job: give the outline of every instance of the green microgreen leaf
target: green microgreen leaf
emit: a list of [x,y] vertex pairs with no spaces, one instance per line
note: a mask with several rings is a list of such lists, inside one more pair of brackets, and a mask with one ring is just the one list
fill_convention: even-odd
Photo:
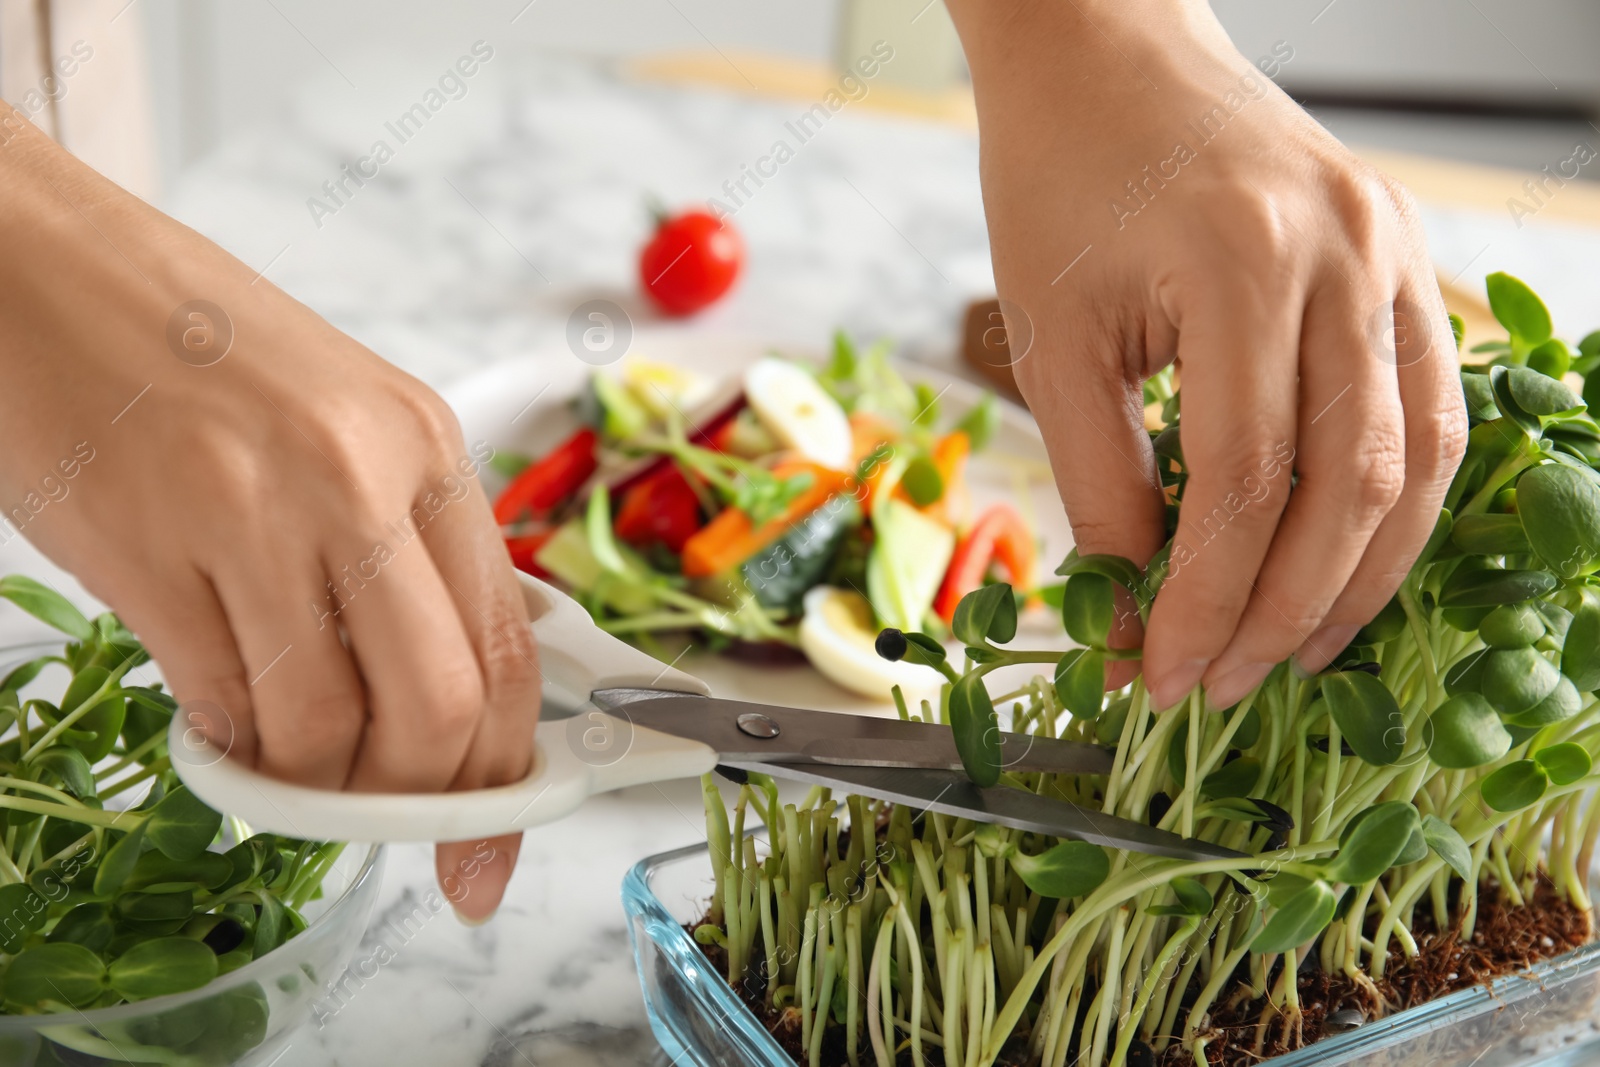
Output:
[[1251,942],[1250,949],[1256,953],[1274,953],[1283,952],[1305,943],[1325,929],[1332,920],[1338,904],[1338,897],[1325,881],[1315,880],[1304,885],[1275,910],[1261,931]]
[[1535,608],[1528,604],[1500,605],[1491,610],[1479,624],[1479,635],[1486,645],[1497,648],[1520,648],[1532,646],[1547,633],[1544,617]]
[[141,823],[109,848],[97,870],[93,884],[95,893],[103,897],[112,895],[121,888],[135,867],[143,848],[148,823]]
[[213,810],[185,787],[180,786],[170,792],[152,809],[144,826],[147,840],[164,855],[174,860],[192,860],[206,850],[215,838],[223,820],[221,814]]
[[1553,784],[1563,786],[1579,780],[1589,774],[1592,768],[1592,760],[1586,749],[1574,742],[1565,742],[1546,747],[1533,754],[1533,759],[1543,770]]
[[1450,543],[1462,552],[1472,555],[1521,555],[1531,552],[1532,548],[1520,517],[1513,514],[1467,514],[1455,519],[1450,532]]
[[1548,695],[1532,707],[1524,711],[1503,716],[1508,728],[1515,727],[1539,728],[1563,721],[1577,714],[1582,708],[1582,698],[1569,679],[1558,675],[1555,686]]
[[258,959],[280,946],[289,937],[289,921],[285,908],[276,896],[269,893],[262,895],[254,933],[253,957]]
[[1512,715],[1530,709],[1550,695],[1561,681],[1559,669],[1535,649],[1531,648],[1491,649],[1483,659],[1482,693],[1501,715]]
[[228,855],[207,850],[192,858],[181,860],[171,858],[153,849],[142,853],[122,887],[129,890],[151,890],[158,886],[175,888],[186,885],[201,889],[214,891],[229,883],[235,870]]
[[1494,709],[1485,698],[1476,693],[1461,693],[1447,699],[1430,717],[1426,732],[1430,759],[1439,766],[1454,769],[1466,769],[1485,765],[1503,757],[1511,749],[1511,738]]
[[1516,340],[1529,347],[1537,345],[1549,339],[1553,328],[1550,314],[1543,302],[1522,280],[1503,272],[1495,272],[1486,277],[1486,288],[1491,310],[1497,319]]
[[980,646],[988,642],[1004,644],[1015,638],[1017,623],[1017,612],[1015,596],[1010,585],[1002,582],[983,586],[965,595],[958,604],[953,616],[951,629],[956,638],[966,645]]
[[1480,794],[1491,809],[1502,812],[1516,811],[1535,803],[1542,798],[1549,784],[1547,772],[1532,759],[1522,759],[1510,763],[1489,775],[1480,782]]
[[1083,896],[1098,887],[1110,873],[1110,860],[1103,848],[1086,842],[1069,840],[1061,842],[1040,855],[1030,856],[1018,852],[1009,857],[1012,867],[1031,891],[1045,897],[1067,899]]
[[0,691],[10,691],[14,693],[35,679],[43,669],[53,663],[61,662],[61,657],[52,655],[46,655],[29,660],[11,669],[0,681]]
[[[1097,715],[1089,716],[1094,721],[1094,735],[1097,743],[1106,746],[1114,746],[1122,734],[1132,706],[1131,697],[1122,697],[1112,701]],[[1083,718],[1074,712],[1074,717]]]
[[1266,884],[1266,895],[1269,906],[1280,909],[1297,894],[1313,883],[1314,879],[1290,872],[1279,872],[1274,874]]
[[48,936],[50,942],[68,942],[81,945],[98,954],[105,954],[116,932],[108,905],[99,901],[76,905],[58,920]]
[[1567,373],[1571,366],[1571,355],[1565,343],[1558,338],[1553,337],[1532,349],[1528,356],[1527,367],[1558,381]]
[[1254,788],[1260,777],[1261,762],[1253,757],[1240,757],[1230,761],[1217,770],[1207,775],[1201,783],[1200,792],[1202,796],[1211,799],[1246,797]]
[[1331,881],[1353,884],[1365,884],[1379,877],[1402,857],[1421,825],[1418,812],[1409,802],[1391,801],[1369,807],[1356,815],[1346,827],[1338,853],[1324,865],[1326,877]]
[[26,612],[80,642],[90,642],[95,636],[95,630],[87,618],[67,599],[36,580],[22,575],[11,575],[0,578],[0,596],[10,601]]
[[71,793],[81,799],[94,796],[96,792],[96,783],[90,762],[78,748],[58,745],[44,750],[29,761],[36,770],[48,772],[56,776]]
[[1502,414],[1497,408],[1491,381],[1487,374],[1465,372],[1461,373],[1461,383],[1469,417],[1475,420],[1490,420],[1498,417]]
[[92,665],[83,668],[75,674],[62,698],[60,711],[63,718],[85,708],[89,709],[75,720],[74,728],[63,736],[92,763],[104,758],[115,745],[123,724],[126,707],[124,699],[110,684],[111,673],[106,668]]
[[1430,814],[1423,817],[1421,823],[1422,834],[1428,846],[1460,877],[1465,880],[1471,877],[1471,852],[1461,834],[1442,819]]
[[1168,888],[1172,890],[1177,902],[1172,905],[1156,905],[1147,909],[1151,914],[1158,915],[1187,916],[1203,916],[1209,914],[1214,904],[1212,894],[1198,881],[1190,877],[1178,876],[1168,882]]
[[1538,419],[1551,417],[1581,410],[1585,407],[1583,400],[1559,381],[1530,368],[1512,366],[1492,368],[1490,377],[1498,405],[1515,419],[1520,414],[1533,417],[1530,429],[1538,429]]
[[968,776],[979,786],[994,786],[998,781],[1002,760],[1000,731],[994,707],[980,675],[968,674],[952,686],[949,696],[949,718],[958,752]]
[[9,954],[17,954],[23,949],[29,934],[43,928],[48,914],[48,901],[27,883],[11,883],[0,887],[0,949]]
[[185,937],[163,937],[135,944],[110,964],[106,975],[111,988],[131,1001],[183,992],[201,987],[216,977],[218,970],[217,956],[205,944]]
[[1403,606],[1397,597],[1391,597],[1380,613],[1362,628],[1353,642],[1359,645],[1371,645],[1382,644],[1394,639],[1407,630],[1408,623]]
[[1075,547],[1056,570],[1057,575],[1069,577],[1081,573],[1098,574],[1108,578],[1137,595],[1144,586],[1144,574],[1138,566],[1124,557],[1110,554],[1079,555]]
[[1361,671],[1343,671],[1321,677],[1322,691],[1332,716],[1344,739],[1363,761],[1376,765],[1390,765],[1400,760],[1405,744],[1404,720],[1394,696],[1378,678]]
[[98,955],[81,945],[69,942],[57,942],[26,949],[12,960],[5,974],[4,993],[8,1002],[26,1006],[38,1006],[48,1001],[63,1003],[76,1008],[87,1007],[99,997],[104,988],[106,968]]
[[1114,588],[1112,580],[1104,575],[1090,572],[1079,572],[1068,577],[1064,591],[1062,613],[1065,629],[1070,637],[1081,644],[1093,648],[1105,648],[1114,616]]
[[1517,510],[1528,540],[1546,566],[1558,576],[1569,578],[1590,571],[1600,559],[1600,480],[1593,472],[1580,470],[1560,463],[1546,463],[1534,467],[1522,475],[1516,486]]
[[1064,654],[1058,662],[1054,674],[1054,687],[1058,700],[1075,718],[1087,720],[1096,718],[1101,711],[1105,692],[1105,656],[1101,651],[1090,649],[1073,649]]
[[[1261,714],[1258,708],[1253,704],[1243,712],[1243,719],[1233,734],[1233,746],[1241,750],[1250,750],[1260,738],[1261,730]],[[1237,705],[1227,713],[1229,723],[1239,713]]]
[[1591,593],[1587,593],[1573,615],[1564,640],[1560,669],[1580,691],[1590,692],[1600,688],[1600,599]]
[[1459,571],[1446,582],[1440,598],[1440,604],[1445,607],[1490,607],[1529,600],[1552,592],[1560,584],[1555,575],[1543,570],[1510,570],[1488,569],[1463,572]]
[[1487,649],[1473,650],[1451,666],[1445,673],[1443,681],[1446,693],[1452,695],[1467,692],[1481,694],[1484,658],[1487,654]]

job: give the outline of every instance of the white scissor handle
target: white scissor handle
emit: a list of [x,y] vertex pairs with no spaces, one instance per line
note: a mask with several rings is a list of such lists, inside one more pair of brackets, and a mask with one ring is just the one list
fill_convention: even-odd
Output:
[[168,730],[172,765],[186,785],[212,808],[239,817],[256,829],[300,838],[370,842],[456,841],[488,837],[552,821],[572,812],[589,796],[625,786],[704,774],[716,764],[717,754],[706,745],[630,724],[622,711],[617,717],[585,706],[592,691],[605,688],[655,688],[710,695],[704,682],[664,664],[601,630],[582,607],[552,586],[526,574],[519,574],[536,641],[545,705],[578,712],[569,719],[542,719],[536,730],[533,768],[523,781],[500,787],[440,794],[392,794],[337,792],[291,784],[266,776],[227,756],[226,747],[209,741],[180,706]]
[[593,691],[608,688],[651,688],[709,695],[709,689],[701,680],[671,667],[600,629],[582,606],[556,588],[532,576],[518,572],[538,651],[544,701],[570,711],[584,707]]

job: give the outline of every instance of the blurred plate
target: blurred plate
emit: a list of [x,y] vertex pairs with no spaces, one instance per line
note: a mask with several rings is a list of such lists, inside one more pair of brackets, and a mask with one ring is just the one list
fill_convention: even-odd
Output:
[[[560,348],[487,367],[442,390],[457,415],[469,450],[483,456],[488,448],[539,456],[570,435],[581,425],[573,406],[595,368]],[[1040,568],[1048,576],[1073,545],[1070,529],[1050,475],[1046,453],[1036,424],[1025,410],[1002,399],[1000,429],[990,447],[970,461],[968,479],[975,510],[1000,501],[1013,502],[1041,538]],[[842,711],[893,714],[893,708],[839,687],[808,666],[755,664],[690,648],[675,665],[705,680],[719,696]],[[634,338],[628,355],[673,364],[720,381],[735,379],[753,360],[775,351],[771,345],[749,338],[641,330]],[[924,383],[940,394],[940,425],[946,425],[976,404],[983,390],[931,367],[901,361],[897,366],[909,381]],[[1070,648],[1058,619],[1045,609],[1024,613],[1017,642],[1026,647]],[[996,672],[991,692],[1004,692],[1008,682],[1019,685],[1033,672],[1021,667]],[[486,466],[480,476],[492,500],[506,481]],[[784,349],[779,355],[820,361],[819,351]]]

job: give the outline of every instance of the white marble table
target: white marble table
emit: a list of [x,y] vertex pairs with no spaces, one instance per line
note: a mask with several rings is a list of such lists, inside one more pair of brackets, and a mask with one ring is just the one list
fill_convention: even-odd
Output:
[[[490,360],[562,351],[566,315],[582,300],[606,295],[646,318],[634,291],[634,255],[649,226],[641,198],[648,190],[672,205],[704,200],[765,150],[803,104],[629,84],[569,61],[514,62],[509,56],[485,67],[464,99],[451,103],[335,214],[315,226],[305,200],[382,135],[382,120],[409,105],[437,74],[432,65],[391,64],[384,80],[358,72],[359,92],[333,78],[306,87],[300,107],[271,126],[240,131],[173,191],[166,206],[369,346],[440,387]],[[529,835],[505,905],[492,924],[469,931],[445,911],[429,922],[321,1028],[308,1027],[281,1061],[303,1067],[366,1065],[609,1067],[659,1058],[645,1022],[617,892],[624,870],[642,856],[704,837],[694,782],[600,797],[572,819]],[[963,304],[991,287],[972,136],[934,124],[846,109],[760,190],[735,217],[751,248],[750,270],[734,295],[700,319],[701,327],[815,346],[836,324],[865,335],[896,335],[914,357],[950,364]],[[1575,335],[1600,322],[1600,291],[1588,283],[1600,233],[1425,206],[1425,222],[1445,273],[1512,269],[1550,297],[1560,329]],[[426,848],[394,848],[367,952],[433,882]],[[75,590],[18,540],[0,547],[0,570],[31,570]],[[31,631],[13,612],[0,612],[0,640]]]

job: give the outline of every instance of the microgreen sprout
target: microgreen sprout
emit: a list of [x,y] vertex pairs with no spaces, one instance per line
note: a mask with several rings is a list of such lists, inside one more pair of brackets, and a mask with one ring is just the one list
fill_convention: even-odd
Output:
[[[1129,854],[816,789],[800,804],[784,804],[758,775],[740,789],[731,821],[708,779],[706,800],[717,895],[696,938],[718,948],[729,979],[811,1067],[1104,1063],[1208,1061],[1208,1052],[1253,1058],[1309,1041],[1300,976],[1319,972],[1346,983],[1358,1021],[1391,1011],[1385,973],[1438,948],[1414,932],[1419,925],[1471,941],[1486,898],[1513,909],[1550,890],[1589,920],[1588,872],[1600,828],[1593,763],[1600,736],[1600,431],[1584,400],[1600,401],[1600,332],[1573,349],[1554,337],[1544,304],[1517,278],[1490,276],[1491,308],[1509,335],[1460,376],[1471,425],[1466,455],[1429,543],[1392,601],[1322,675],[1305,679],[1284,664],[1234,707],[1212,713],[1198,690],[1174,710],[1155,714],[1141,680],[1106,694],[1106,664],[1139,654],[1108,646],[1118,602],[1148,613],[1171,545],[1144,568],[1114,556],[1070,555],[1056,591],[1065,630],[1079,646],[1065,653],[1016,650],[1017,600],[1009,586],[990,583],[963,598],[950,630],[966,652],[959,671],[929,635],[885,630],[878,652],[941,672],[942,695],[916,715],[896,693],[902,716],[948,723],[973,781],[1034,791],[1237,850],[1244,858],[1194,861]],[[1116,747],[1109,776],[1048,776],[1005,769],[997,742],[997,702],[1010,707],[1012,729]],[[1185,490],[1179,398],[1165,378],[1146,391],[1168,422],[1152,439],[1163,484],[1176,502]],[[1037,663],[1047,672],[996,701],[984,679],[1001,665]],[[1214,1020],[1222,1011],[1255,1022],[1226,1033]],[[747,813],[768,827],[765,846],[745,834]],[[856,368],[840,355],[835,376],[843,393]]]

